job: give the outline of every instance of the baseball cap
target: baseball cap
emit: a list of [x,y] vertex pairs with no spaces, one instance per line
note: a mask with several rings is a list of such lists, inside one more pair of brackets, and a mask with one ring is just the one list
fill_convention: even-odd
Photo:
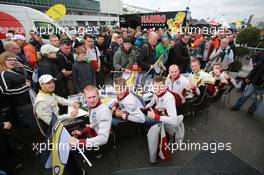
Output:
[[59,51],[59,48],[55,47],[50,44],[46,44],[42,46],[40,50],[40,51],[42,55],[44,54],[53,53],[51,52],[55,53]]
[[12,40],[21,40],[25,41],[26,39],[23,35],[19,34],[14,35],[11,39]]
[[52,80],[57,80],[57,79],[52,77],[52,76],[48,74],[43,74],[45,75],[40,76],[39,81],[40,84],[47,83]]

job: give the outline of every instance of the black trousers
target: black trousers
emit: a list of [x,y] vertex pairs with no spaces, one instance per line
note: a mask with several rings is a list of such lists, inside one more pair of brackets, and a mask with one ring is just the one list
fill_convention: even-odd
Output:
[[0,170],[6,171],[5,172],[9,175],[11,175],[15,167],[17,162],[19,162],[16,158],[14,154],[13,155],[13,150],[11,148],[9,140],[9,136],[2,131],[0,131],[0,156],[1,154],[0,161]]
[[70,152],[67,164],[65,168],[66,172],[70,175],[82,175],[82,169],[80,165],[78,164],[78,160],[81,155],[79,155],[78,151],[70,151]]

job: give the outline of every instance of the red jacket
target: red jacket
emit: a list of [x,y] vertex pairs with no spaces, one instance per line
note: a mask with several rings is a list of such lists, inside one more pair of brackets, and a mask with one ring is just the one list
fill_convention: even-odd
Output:
[[220,47],[221,41],[219,37],[215,37],[217,38],[212,39],[212,41],[211,41],[208,53],[208,59],[215,48],[216,49]]
[[29,44],[25,44],[27,45],[23,48],[25,56],[26,56],[27,61],[32,68],[35,69],[37,64],[37,52],[36,48],[32,45],[28,43]]

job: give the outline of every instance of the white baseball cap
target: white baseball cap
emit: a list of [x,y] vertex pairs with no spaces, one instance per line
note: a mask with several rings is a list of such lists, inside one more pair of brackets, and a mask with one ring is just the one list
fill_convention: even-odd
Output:
[[23,35],[19,34],[14,35],[11,39],[12,40],[20,40],[25,41],[26,39]]
[[50,44],[46,44],[42,46],[40,50],[40,51],[42,55],[44,54],[53,53],[51,52],[55,53],[59,51],[59,48],[55,47]]
[[6,33],[6,37],[14,38],[13,37],[15,36],[11,33]]
[[52,80],[57,80],[57,79],[48,74],[43,74],[45,75],[40,76],[39,81],[40,84],[47,83]]

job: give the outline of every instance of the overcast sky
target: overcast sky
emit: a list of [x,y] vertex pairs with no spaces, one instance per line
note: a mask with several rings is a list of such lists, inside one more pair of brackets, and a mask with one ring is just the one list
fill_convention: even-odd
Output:
[[233,22],[237,20],[242,20],[247,19],[252,14],[254,14],[254,18],[260,18],[264,17],[264,0],[121,0],[125,3],[137,6],[149,8],[156,10],[160,7],[160,11],[171,11],[184,10],[188,5],[191,12],[192,17],[198,19],[204,18],[205,19],[209,18],[212,19],[220,19],[224,14],[224,19],[228,22]]

